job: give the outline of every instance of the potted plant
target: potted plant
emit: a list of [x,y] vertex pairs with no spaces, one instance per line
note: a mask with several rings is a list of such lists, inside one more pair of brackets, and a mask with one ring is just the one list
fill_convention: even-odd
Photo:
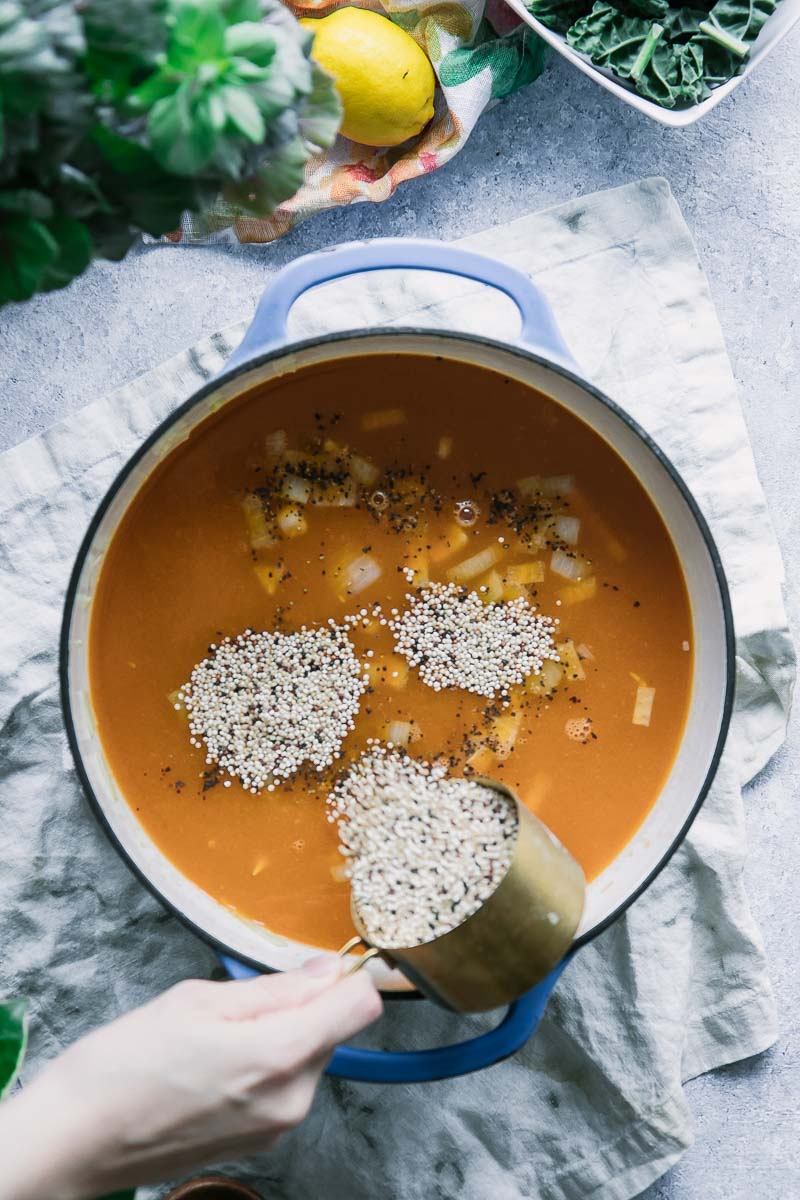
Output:
[[178,227],[183,210],[200,211],[223,194],[234,215],[266,215],[299,189],[308,157],[333,143],[340,120],[340,104],[331,78],[308,58],[313,36],[276,0],[14,0],[0,5],[0,304],[63,286],[86,269],[93,257],[120,259],[142,231],[158,237]]

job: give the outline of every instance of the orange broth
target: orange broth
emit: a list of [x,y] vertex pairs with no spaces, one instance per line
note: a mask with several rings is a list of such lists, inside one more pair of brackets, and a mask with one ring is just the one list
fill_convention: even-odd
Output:
[[[447,579],[452,567],[488,547],[498,563],[464,585],[480,589],[487,602],[522,595],[561,623],[558,636],[570,648],[557,685],[535,680],[513,690],[508,708],[462,691],[432,691],[392,653],[392,634],[376,620],[351,634],[358,653],[372,650],[371,687],[343,749],[351,761],[371,738],[387,739],[390,722],[413,723],[409,752],[419,757],[449,756],[454,771],[474,769],[505,781],[565,843],[592,879],[621,851],[648,813],[670,772],[686,719],[693,670],[690,605],[673,544],[649,497],[621,458],[591,429],[552,400],[498,373],[430,356],[357,357],[299,371],[255,389],[209,418],[158,466],[131,504],[106,554],[93,607],[90,644],[92,698],[104,751],[122,792],[151,838],[183,873],[227,906],[281,935],[323,947],[336,948],[352,933],[336,830],[324,818],[331,776],[301,777],[253,796],[235,780],[229,787],[189,739],[186,714],[175,709],[175,694],[212,644],[245,630],[295,629],[380,605],[402,609],[410,585],[401,568],[417,569],[414,581]],[[271,434],[281,429],[289,448],[346,446],[380,470],[379,482],[360,486],[354,507],[303,507],[307,532],[265,548],[252,519],[253,496],[260,496],[269,521],[280,503],[270,498]],[[382,576],[357,596],[343,595],[342,568],[364,551],[382,567]],[[398,529],[372,501],[389,479],[388,490],[419,516],[416,528]],[[497,498],[511,495],[514,505],[542,504],[545,517],[517,532]],[[552,571],[554,549],[583,561],[581,580],[572,581]],[[560,514],[580,519],[577,545],[554,540],[552,520]],[[639,685],[656,689],[649,726],[632,723]],[[466,529],[454,521],[454,505],[465,500],[476,506],[478,519]],[[523,503],[515,483],[533,476],[557,494],[543,498],[534,480]]]

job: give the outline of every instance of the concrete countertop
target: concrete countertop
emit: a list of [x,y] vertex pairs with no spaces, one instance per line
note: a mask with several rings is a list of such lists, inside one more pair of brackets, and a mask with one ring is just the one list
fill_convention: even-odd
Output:
[[[764,486],[786,563],[790,621],[800,629],[800,537],[798,531],[800,436],[800,123],[798,115],[800,28],[728,99],[696,126],[673,132],[628,109],[558,58],[538,82],[485,115],[464,151],[443,170],[405,186],[383,206],[359,205],[314,218],[272,247],[136,248],[121,265],[97,264],[70,288],[0,312],[0,450],[5,449],[167,358],[203,336],[250,313],[262,287],[265,266],[277,267],[299,254],[343,240],[391,234],[453,238],[578,195],[652,174],[666,175],[696,239],[722,323]],[[746,794],[751,851],[747,872],[753,906],[764,932],[784,1031],[777,1047],[759,1057],[689,1083],[686,1088],[697,1121],[697,1141],[677,1167],[644,1194],[643,1200],[790,1200],[800,1196],[800,1140],[797,1133],[800,1063],[797,930],[800,919],[800,842],[795,821],[800,731],[795,723],[789,741]]]

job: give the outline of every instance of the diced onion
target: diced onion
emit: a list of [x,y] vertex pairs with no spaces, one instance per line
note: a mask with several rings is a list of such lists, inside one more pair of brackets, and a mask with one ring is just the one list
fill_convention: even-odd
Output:
[[541,560],[525,563],[512,565],[505,571],[505,578],[509,584],[520,585],[527,585],[544,581],[545,575],[545,564]]
[[262,872],[264,868],[267,864],[265,859],[261,856],[256,862],[251,871],[251,875],[255,877]]
[[454,524],[441,539],[433,544],[430,553],[430,561],[437,562],[445,560],[464,548],[469,543],[469,534],[458,525]]
[[282,535],[287,538],[293,538],[306,533],[308,529],[308,523],[304,515],[302,508],[296,505],[287,505],[280,509],[276,518],[276,523]]
[[265,441],[265,448],[268,456],[273,457],[280,457],[286,451],[288,442],[287,438],[287,434],[285,430],[279,429],[268,435]]
[[563,671],[561,664],[551,660],[545,660],[540,673],[529,677],[527,685],[529,691],[545,696],[550,695],[562,681]]
[[396,747],[404,748],[408,746],[412,737],[412,727],[409,722],[401,721],[391,721],[386,728],[386,733],[387,741]]
[[561,643],[557,643],[556,648],[561,664],[568,679],[584,680],[586,675],[573,640],[569,639]]
[[267,549],[275,545],[278,541],[275,531],[267,517],[261,500],[255,495],[249,493],[241,500],[247,528],[249,544],[254,549]]
[[550,566],[554,573],[570,580],[577,581],[582,577],[582,560],[576,556],[572,555],[560,550],[555,550],[552,554]]
[[374,484],[380,476],[380,471],[376,465],[367,459],[358,455],[351,455],[349,463],[349,468],[352,475],[360,485],[369,486]]
[[265,564],[263,563],[254,565],[255,572],[260,584],[269,595],[274,595],[280,582],[280,568],[274,564]]
[[453,441],[452,437],[446,435],[439,438],[436,454],[439,459],[445,460],[449,458],[452,452],[453,446]]
[[595,656],[590,647],[584,643],[576,645],[577,652],[582,661],[595,661]]
[[503,580],[497,570],[492,570],[487,576],[484,584],[482,584],[478,590],[482,600],[486,603],[496,603],[502,601],[504,590]]
[[354,507],[357,502],[357,490],[352,480],[341,484],[322,484],[314,485],[310,492],[309,502],[312,506],[321,507]]
[[555,518],[554,526],[557,537],[570,545],[574,545],[578,541],[581,523],[579,518],[567,515],[560,515]]
[[655,688],[645,686],[640,684],[637,688],[635,704],[632,719],[633,724],[641,726],[649,726],[650,724],[655,694]]
[[365,431],[369,432],[402,424],[406,422],[406,412],[401,407],[381,410],[374,410],[364,414],[361,421],[361,428]]
[[181,694],[181,689],[176,689],[167,695],[167,699],[171,707],[176,711],[183,710],[184,706],[180,698]]
[[547,477],[533,475],[517,480],[516,485],[517,489],[523,497],[531,498],[537,495],[552,497],[568,495],[574,490],[574,477],[570,475],[562,475]]
[[457,564],[446,572],[447,580],[458,584],[468,581],[489,570],[499,561],[503,554],[503,550],[498,543],[485,548],[469,558]]
[[350,878],[349,869],[345,862],[336,862],[330,868],[330,873],[332,877],[336,882],[345,883]]
[[485,745],[480,747],[466,760],[466,764],[476,773],[481,775],[490,773],[496,764],[497,757],[493,750],[488,746]]
[[597,581],[595,576],[590,576],[560,590],[558,596],[564,605],[572,605],[591,599],[596,595],[597,587]]
[[557,686],[561,681],[563,673],[563,669],[560,664],[552,660],[546,660],[543,664],[541,673],[542,679],[546,686],[551,689]]
[[574,489],[575,483],[573,475],[566,474],[543,478],[541,484],[542,494],[551,497],[569,495]]
[[398,690],[405,688],[408,680],[409,668],[407,660],[399,654],[394,654],[386,661],[386,669],[383,677],[385,682],[388,687]]
[[303,504],[307,503],[311,495],[312,488],[310,482],[298,476],[292,475],[286,475],[281,485],[280,494],[283,497],[299,504]]
[[522,716],[522,711],[501,716],[496,719],[493,726],[493,731],[497,738],[496,757],[502,762],[510,756],[517,738],[521,724]]
[[346,593],[356,595],[363,591],[374,583],[382,575],[382,566],[375,558],[368,555],[361,555],[345,566],[343,570],[343,582]]
[[517,489],[523,497],[530,498],[541,493],[542,479],[539,475],[534,475],[517,480],[516,485]]

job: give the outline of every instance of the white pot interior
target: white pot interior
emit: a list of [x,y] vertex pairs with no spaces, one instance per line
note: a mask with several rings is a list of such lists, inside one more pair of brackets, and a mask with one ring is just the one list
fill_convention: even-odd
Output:
[[[128,505],[153,468],[209,414],[253,385],[315,363],[362,354],[436,353],[499,371],[543,391],[574,412],[610,443],[633,470],[652,499],[670,533],[683,568],[692,609],[695,661],[690,708],[684,737],[670,775],[654,807],[625,849],[588,888],[587,903],[578,936],[589,935],[615,913],[647,880],[682,833],[712,770],[726,716],[728,666],[725,611],[711,550],[676,480],[643,438],[614,411],[585,388],[544,365],[499,346],[470,341],[450,334],[383,332],[302,348],[291,348],[270,362],[225,381],[178,419],[139,459],[111,500],[94,533],[78,579],[69,632],[67,677],[75,736],[88,782],[111,831],[128,858],[168,904],[198,929],[236,956],[242,956],[266,968],[285,969],[300,965],[316,948],[284,939],[228,910],[179,872],[149,838],[119,790],[107,764],[96,728],[89,693],[88,640],[91,605],[104,554]],[[369,964],[383,989],[407,990],[408,981],[379,962]]]

